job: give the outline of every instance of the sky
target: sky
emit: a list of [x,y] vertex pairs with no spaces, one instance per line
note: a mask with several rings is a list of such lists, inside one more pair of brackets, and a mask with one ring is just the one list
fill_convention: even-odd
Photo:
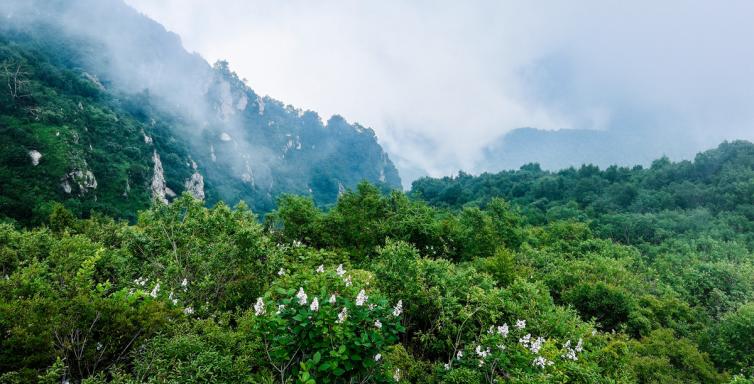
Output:
[[317,111],[325,120],[333,113],[372,128],[407,181],[421,174],[449,175],[460,169],[475,171],[490,170],[480,163],[480,149],[516,128],[623,130],[642,132],[664,131],[663,138],[681,135],[701,148],[712,147],[723,139],[754,138],[754,2],[748,0],[710,1],[633,1],[585,0],[571,1],[381,0],[377,1],[293,0],[125,0],[129,4],[181,36],[184,46],[212,62],[223,58],[255,91],[301,108]]

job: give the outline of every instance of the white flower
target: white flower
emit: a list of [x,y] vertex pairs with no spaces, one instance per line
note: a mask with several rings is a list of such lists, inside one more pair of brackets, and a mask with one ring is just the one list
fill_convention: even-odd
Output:
[[280,276],[284,276],[285,274],[285,270],[283,268],[279,268],[281,269],[276,273]]
[[284,309],[285,309],[285,305],[281,304],[279,304],[277,309],[276,314],[277,315],[281,314]]
[[497,347],[501,350],[505,350],[506,348],[507,347],[503,344],[498,344]]
[[338,315],[338,320],[336,320],[336,323],[341,324],[346,320],[348,315],[347,313],[347,309],[345,306]]
[[139,278],[134,280],[135,285],[144,286],[147,282],[149,280],[142,277]]
[[188,284],[188,282],[187,278],[184,278],[181,283],[181,285],[184,289],[187,288]]
[[525,328],[526,326],[526,320],[517,320],[515,326],[516,328],[520,330]]
[[374,356],[374,360],[377,362],[381,359],[381,355],[382,354],[378,353]]
[[396,368],[394,373],[393,378],[395,381],[399,381],[401,377],[400,374],[400,369],[398,368]]
[[451,366],[449,363],[445,363],[444,365],[444,369],[446,370],[450,370]]
[[99,351],[102,349],[103,345],[99,342],[97,342],[96,346],[96,350]]
[[306,305],[308,300],[308,296],[307,295],[304,291],[302,287],[301,286],[298,292],[295,297],[299,300],[298,301],[299,305]]
[[519,339],[519,343],[525,347],[529,348],[528,347],[528,345],[530,341],[531,336],[530,334],[526,334],[525,336]]
[[478,363],[478,366],[481,367],[484,365],[484,360],[480,359]]
[[498,334],[502,335],[503,337],[507,337],[509,330],[507,323],[505,323],[501,326],[498,326],[497,329]]
[[318,311],[319,307],[319,305],[318,298],[315,297],[312,301],[310,307],[311,310],[314,311]]
[[486,358],[490,353],[490,349],[488,348],[485,350],[483,350],[481,345],[478,345],[475,350],[476,354],[481,358]]
[[150,296],[154,298],[156,298],[160,290],[160,283],[158,282],[150,293]]
[[402,300],[399,300],[395,307],[394,306],[393,315],[396,316],[396,317],[401,315],[403,307],[402,304]]
[[323,273],[324,271],[324,267],[323,265],[319,265],[316,269],[315,272],[319,273]]
[[532,363],[535,366],[540,368],[544,368],[546,366],[553,365],[553,361],[548,360],[541,356],[537,356]]
[[578,352],[582,352],[583,348],[583,341],[580,337],[575,348],[575,351]]
[[460,360],[463,356],[463,351],[461,351],[459,350],[456,355],[456,358]]
[[487,332],[489,334],[493,334],[495,332],[495,328],[494,326],[490,326]]
[[336,302],[336,295],[334,294],[332,294],[329,299],[330,300],[328,300],[330,304],[335,304]]
[[375,309],[376,308],[376,304],[372,303],[371,303],[368,305],[368,309],[371,311]]
[[352,284],[352,280],[350,275],[344,279],[344,282],[346,287],[350,287]]
[[595,336],[597,332],[596,329],[593,329],[591,333],[592,336]]
[[374,326],[379,329],[383,328],[382,327],[382,324],[379,319],[376,319],[374,323]]
[[339,264],[336,270],[336,274],[339,276],[343,276],[344,275],[346,271],[343,268],[342,264]]
[[364,305],[364,304],[368,298],[368,297],[363,289],[358,292],[355,303],[356,306],[360,306]]
[[564,344],[564,349],[565,347],[566,351],[562,356],[563,357],[574,361],[578,360],[578,358],[574,349],[570,347],[571,341],[569,340]]
[[190,315],[194,313],[194,309],[191,307],[186,307],[183,312],[187,315]]
[[262,297],[258,297],[254,306],[255,314],[256,316],[260,316],[265,314],[265,306]]
[[538,337],[535,341],[531,343],[530,349],[533,353],[537,354],[541,348],[545,340],[541,337]]

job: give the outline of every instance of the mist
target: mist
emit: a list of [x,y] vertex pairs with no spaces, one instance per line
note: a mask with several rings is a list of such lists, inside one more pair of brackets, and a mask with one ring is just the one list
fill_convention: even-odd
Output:
[[624,137],[638,136],[651,150],[639,146],[620,159],[629,164],[665,154],[686,158],[725,139],[754,138],[754,22],[754,4],[748,1],[712,2],[667,1],[610,2],[592,0],[573,2],[424,1],[404,2],[295,1],[280,3],[222,0],[210,3],[194,0],[127,0],[131,5],[178,33],[187,47],[210,59],[227,58],[233,67],[253,88],[300,106],[330,114],[339,113],[373,129],[402,172],[404,183],[423,173],[435,176],[450,174],[457,170],[496,171],[497,164],[487,162],[481,151],[519,127],[532,127],[545,130],[578,129],[621,132]]
[[[146,18],[140,13],[120,0],[32,1],[16,0],[0,3],[0,13],[6,22],[6,27],[36,33],[52,28],[60,39],[74,41],[78,39],[86,43],[79,54],[82,65],[96,81],[112,91],[128,95],[146,93],[152,105],[176,120],[171,126],[172,132],[191,143],[193,154],[201,154],[237,178],[268,191],[273,188],[273,170],[284,167],[279,154],[251,139],[252,129],[242,115],[248,109],[262,116],[266,103],[282,108],[282,103],[256,94],[226,69],[215,70],[200,54],[187,52],[177,34],[167,32],[160,23]],[[328,157],[328,146],[319,146],[317,158]],[[237,201],[238,195],[231,193],[221,197],[228,201]],[[317,114],[313,115],[320,125],[325,123]],[[87,55],[86,49],[99,51],[94,55]],[[290,109],[289,113],[301,115],[302,111]],[[186,159],[189,165],[195,159]]]

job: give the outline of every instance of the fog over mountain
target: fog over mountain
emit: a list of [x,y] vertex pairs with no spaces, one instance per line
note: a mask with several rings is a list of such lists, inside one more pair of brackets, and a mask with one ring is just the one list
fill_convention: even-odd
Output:
[[[588,0],[575,2],[447,1],[314,2],[294,1],[282,4],[258,1],[127,0],[132,5],[180,35],[185,45],[211,60],[228,57],[234,69],[258,90],[328,114],[342,113],[374,129],[402,172],[404,184],[423,172],[433,175],[451,174],[457,170],[492,171],[515,164],[494,160],[514,154],[483,155],[500,149],[506,133],[523,126],[546,130],[569,129],[607,131],[611,134],[596,133],[602,144],[578,151],[578,156],[553,160],[558,166],[580,161],[634,163],[666,154],[675,158],[691,156],[697,150],[714,146],[723,139],[754,138],[754,22],[754,3],[741,0],[724,2],[650,1],[625,2]],[[535,147],[527,161],[540,161]],[[563,152],[575,152],[573,146],[563,145]]]
[[[212,65],[200,55],[185,50],[179,37],[120,0],[16,0],[0,2],[0,80],[4,87],[0,99],[0,127],[5,178],[18,185],[0,190],[0,206],[17,218],[42,219],[49,201],[69,199],[79,215],[105,206],[113,215],[134,218],[136,210],[147,207],[153,199],[167,202],[185,191],[211,204],[222,200],[234,205],[242,200],[258,212],[270,212],[280,194],[291,193],[310,196],[320,205],[332,204],[341,193],[366,179],[387,189],[401,187],[399,173],[377,140],[374,131],[336,114],[322,115],[257,93],[234,72],[226,60],[214,60]],[[6,92],[5,85],[18,91]]]

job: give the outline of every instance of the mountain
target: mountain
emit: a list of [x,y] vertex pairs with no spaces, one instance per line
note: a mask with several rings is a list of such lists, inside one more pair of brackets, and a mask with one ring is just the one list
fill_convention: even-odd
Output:
[[168,201],[185,191],[211,204],[222,200],[232,204],[243,200],[257,212],[270,211],[281,193],[309,194],[320,205],[332,204],[343,191],[366,179],[387,189],[401,187],[398,172],[370,129],[335,116],[325,121],[315,112],[301,110],[266,96],[258,95],[221,60],[213,65],[183,48],[179,37],[119,0],[13,1],[0,3],[0,85],[0,179],[0,217],[31,223],[39,222],[49,213],[54,202],[60,201],[77,214],[87,215],[92,210],[118,217],[134,219],[136,210],[148,207],[152,200]]
[[518,168],[526,163],[538,163],[543,169],[554,170],[590,164],[606,167],[613,165],[649,164],[655,159],[664,155],[674,158],[692,158],[695,152],[702,148],[699,143],[677,132],[669,133],[659,130],[642,129],[634,127],[630,129],[598,130],[582,129],[543,130],[534,128],[518,128],[507,133],[483,148],[476,169],[493,171]]
[[[477,176],[461,173],[457,177],[423,178],[413,182],[411,193],[435,206],[457,209],[470,204],[486,204],[497,196],[537,213],[542,218],[555,217],[561,219],[578,210],[594,216],[615,212],[635,214],[660,213],[670,210],[707,210],[715,214],[735,211],[745,216],[737,219],[747,223],[754,219],[754,144],[741,140],[721,143],[717,148],[696,154],[693,161],[672,162],[666,157],[654,160],[648,168],[638,165],[631,167],[610,166],[602,169],[594,165],[585,165],[554,171],[543,170],[538,163],[529,163],[516,170],[486,173]],[[750,224],[742,224],[738,229],[749,228]]]

